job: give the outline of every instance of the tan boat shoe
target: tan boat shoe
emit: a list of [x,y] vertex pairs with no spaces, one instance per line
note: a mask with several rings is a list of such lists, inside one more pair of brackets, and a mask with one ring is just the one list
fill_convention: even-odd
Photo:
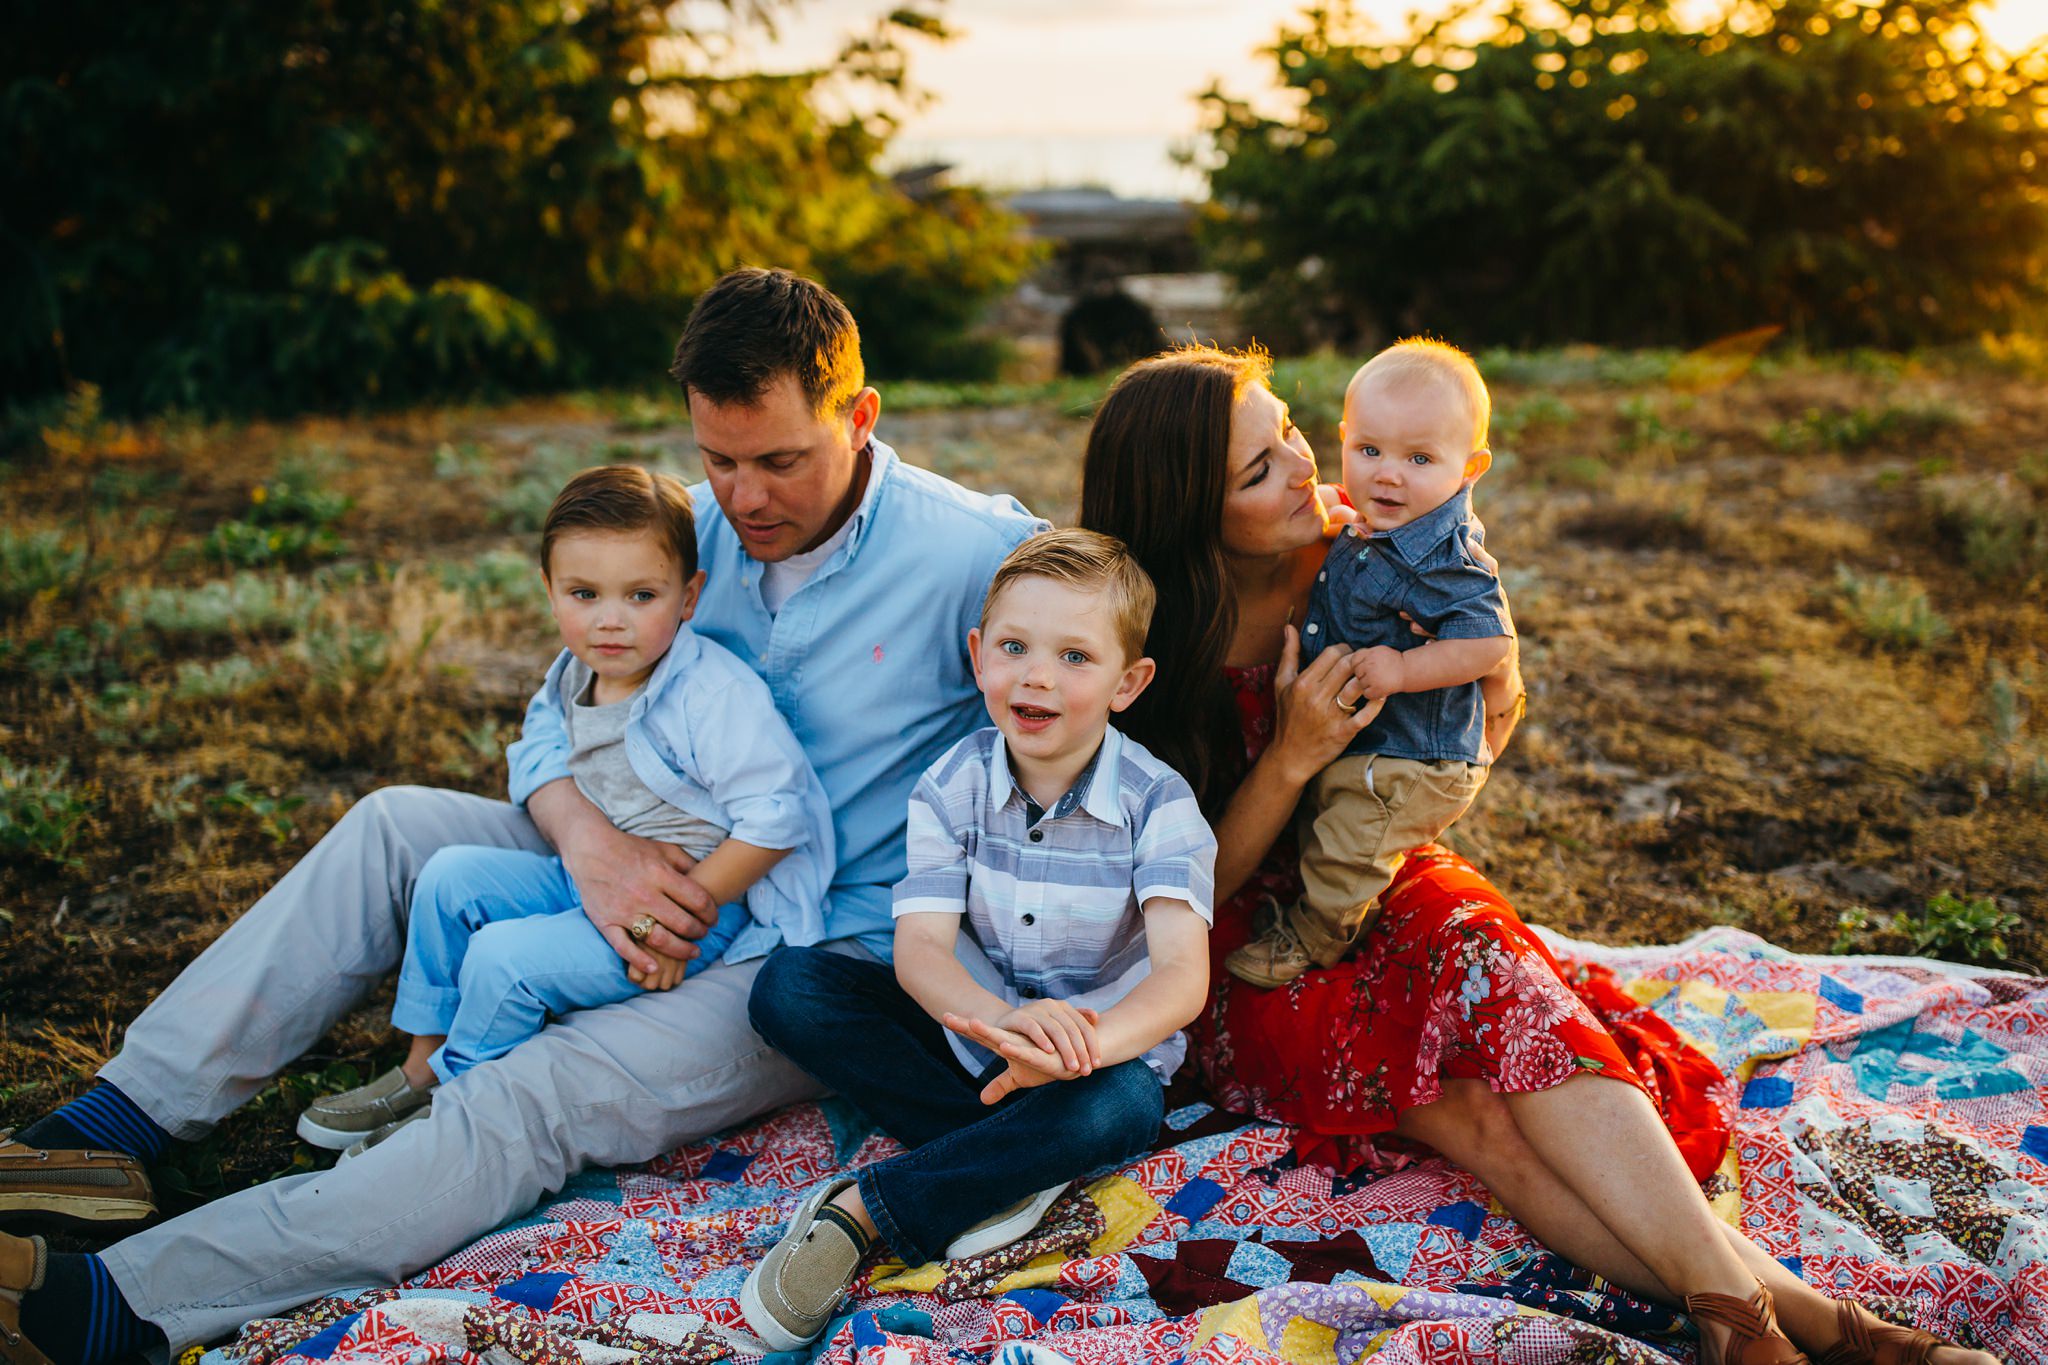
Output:
[[125,1153],[85,1149],[37,1149],[14,1140],[12,1130],[0,1131],[0,1220],[36,1218],[83,1225],[141,1221],[156,1213],[152,1189],[143,1165]]
[[47,1258],[45,1243],[41,1237],[23,1238],[0,1234],[0,1361],[7,1365],[52,1365],[47,1357],[23,1336],[20,1330],[21,1299],[24,1294],[41,1287]]

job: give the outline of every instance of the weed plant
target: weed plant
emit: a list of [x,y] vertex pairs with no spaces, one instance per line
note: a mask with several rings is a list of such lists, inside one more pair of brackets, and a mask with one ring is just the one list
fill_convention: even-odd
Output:
[[73,849],[86,825],[94,804],[85,790],[68,783],[68,763],[61,760],[47,767],[18,763],[0,753],[0,853],[43,860],[65,866],[74,866]]
[[315,603],[315,595],[294,579],[245,572],[190,588],[146,587],[124,592],[117,608],[123,616],[163,636],[201,639],[259,635],[302,629]]
[[1947,542],[1959,552],[1964,563],[1977,578],[1990,582],[2006,581],[2018,586],[2048,571],[2048,517],[2041,498],[2022,476],[1999,473],[1988,477],[1980,474],[1942,475],[1921,484],[1921,503]]
[[1904,926],[1911,935],[1916,951],[1939,958],[1972,962],[2002,962],[2008,960],[2007,935],[2020,929],[2022,921],[2017,913],[2003,909],[1992,899],[1960,896],[1944,891],[1927,902],[1924,913],[1910,918]]
[[10,527],[0,527],[0,611],[15,611],[41,595],[71,591],[84,578],[87,568],[87,552],[58,531],[20,532]]
[[1772,447],[1787,453],[1816,450],[1854,453],[1880,445],[1920,440],[1964,425],[1963,415],[1952,405],[1934,399],[1910,404],[1840,409],[1809,408],[1797,418],[1774,424],[1767,434]]
[[1886,648],[1906,651],[1931,649],[1954,634],[1950,623],[1931,605],[1924,589],[1909,580],[1895,580],[1885,575],[1861,576],[1846,566],[1836,566],[1835,589],[1842,612],[1864,637]]

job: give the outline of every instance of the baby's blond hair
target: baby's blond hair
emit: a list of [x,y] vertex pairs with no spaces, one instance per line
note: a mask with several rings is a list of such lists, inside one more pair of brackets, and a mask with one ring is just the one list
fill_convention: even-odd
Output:
[[980,623],[985,633],[995,601],[1006,588],[1022,577],[1042,577],[1078,590],[1099,593],[1108,601],[1111,619],[1128,665],[1145,656],[1145,643],[1157,598],[1153,582],[1119,538],[1077,527],[1040,532],[1018,545],[997,568],[988,590]]
[[1378,353],[1356,371],[1346,388],[1347,408],[1353,392],[1367,377],[1434,384],[1463,402],[1471,415],[1473,433],[1471,451],[1487,447],[1490,422],[1490,397],[1483,379],[1471,356],[1458,347],[1436,339],[1421,336],[1401,339]]

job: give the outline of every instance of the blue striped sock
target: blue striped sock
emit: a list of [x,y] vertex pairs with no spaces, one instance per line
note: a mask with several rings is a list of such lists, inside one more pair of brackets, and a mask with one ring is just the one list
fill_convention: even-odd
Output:
[[122,1152],[148,1164],[160,1159],[171,1137],[113,1084],[101,1080],[92,1089],[17,1133],[14,1140],[42,1149],[92,1148]]
[[57,1365],[100,1365],[167,1342],[164,1332],[134,1314],[98,1255],[51,1253],[48,1259],[43,1287],[22,1296],[20,1325],[23,1334]]

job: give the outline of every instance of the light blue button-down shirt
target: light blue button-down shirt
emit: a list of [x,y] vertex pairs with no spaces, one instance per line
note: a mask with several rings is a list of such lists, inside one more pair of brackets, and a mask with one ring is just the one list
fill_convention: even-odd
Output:
[[[838,859],[823,937],[853,937],[885,959],[892,949],[892,886],[906,874],[905,829],[910,794],[919,777],[951,744],[988,722],[965,648],[995,569],[1014,546],[1047,526],[1010,496],[980,494],[901,461],[887,445],[875,440],[867,486],[840,549],[771,616],[761,597],[762,564],[749,556],[706,484],[693,489],[701,566],[708,578],[691,626],[738,656],[766,682],[775,705],[802,745],[830,801]],[[508,752],[511,798],[522,804],[543,785],[569,775],[567,738],[557,722],[529,715],[523,739]]]

